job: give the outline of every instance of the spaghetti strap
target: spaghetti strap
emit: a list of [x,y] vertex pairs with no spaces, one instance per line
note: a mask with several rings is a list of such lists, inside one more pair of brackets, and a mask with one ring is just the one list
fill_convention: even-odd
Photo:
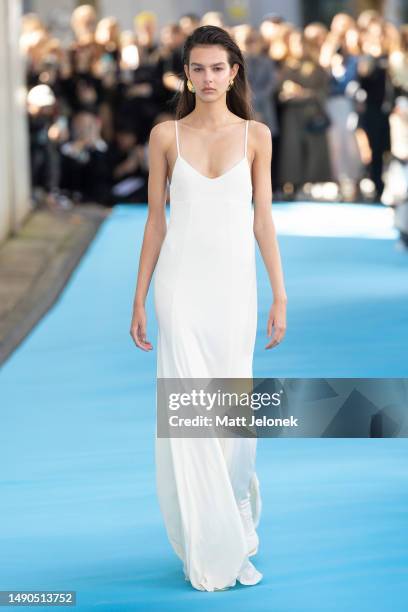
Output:
[[249,120],[246,120],[245,133],[245,140],[244,155],[246,158],[247,152],[247,144],[248,128]]
[[176,135],[177,151],[179,157],[180,155],[179,145],[178,130],[178,122],[179,121],[175,120],[175,127]]

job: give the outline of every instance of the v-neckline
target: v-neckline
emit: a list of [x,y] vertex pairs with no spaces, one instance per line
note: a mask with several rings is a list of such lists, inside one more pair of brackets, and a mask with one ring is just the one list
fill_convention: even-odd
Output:
[[228,174],[242,163],[247,160],[248,170],[249,168],[249,164],[248,159],[246,154],[237,162],[230,168],[220,175],[213,177],[209,177],[203,174],[191,165],[185,158],[178,154],[176,161],[174,165],[170,183],[170,185],[173,181],[174,171],[178,160],[183,162],[197,174],[197,175],[206,180],[213,181],[219,180]]
[[176,161],[173,168],[170,184],[171,185],[173,178],[175,168],[179,159],[187,165],[191,169],[201,178],[208,181],[215,181],[219,180],[223,178],[231,172],[242,163],[246,160],[246,164],[249,171],[251,170],[247,155],[247,143],[248,125],[249,121],[247,119],[245,123],[244,156],[230,168],[226,171],[219,175],[215,177],[209,177],[205,175],[198,170],[183,157],[180,153],[179,143],[178,126],[179,122],[177,119],[175,122],[176,137],[177,147],[177,156]]

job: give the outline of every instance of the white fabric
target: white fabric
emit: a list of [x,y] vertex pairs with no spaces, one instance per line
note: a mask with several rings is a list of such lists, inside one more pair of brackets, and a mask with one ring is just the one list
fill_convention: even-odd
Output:
[[[177,155],[170,186],[170,220],[155,271],[154,286],[154,300],[158,325],[157,362],[157,378],[252,378],[252,364],[257,322],[257,296],[251,174],[247,156],[247,121],[243,141],[244,156],[228,170],[216,178],[206,177],[180,156],[179,135],[176,121]],[[234,585],[241,578],[243,584],[255,584],[262,576],[248,561],[248,546],[237,502],[249,494],[255,528],[259,522],[261,507],[259,484],[255,471],[256,438],[156,438],[156,471],[158,498],[170,542],[183,563],[186,577],[195,589],[211,591]]]

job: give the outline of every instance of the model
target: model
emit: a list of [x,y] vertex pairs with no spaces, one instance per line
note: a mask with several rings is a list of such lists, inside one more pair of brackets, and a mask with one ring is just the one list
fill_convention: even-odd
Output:
[[[286,328],[286,295],[277,240],[271,213],[271,133],[266,125],[252,120],[244,61],[239,48],[224,29],[214,26],[198,27],[187,39],[184,48],[184,88],[179,97],[175,121],[165,121],[152,128],[149,144],[150,161],[148,215],[141,253],[130,334],[138,347],[146,351],[153,349],[146,337],[145,301],[152,274],[155,269],[154,300],[158,324],[157,378],[252,378],[252,365],[257,323],[257,299],[255,245],[257,239],[271,282],[273,299],[267,323],[267,335],[271,337],[265,348],[270,349],[282,341]],[[257,584],[262,577],[249,558],[257,553],[259,541],[256,531],[261,511],[260,487],[255,470],[256,438],[160,438],[156,437],[156,468],[158,497],[168,536],[175,552],[183,562],[185,577],[195,589],[208,591],[225,590],[239,582],[250,585]],[[170,220],[167,228],[165,212],[167,178],[170,182]]]

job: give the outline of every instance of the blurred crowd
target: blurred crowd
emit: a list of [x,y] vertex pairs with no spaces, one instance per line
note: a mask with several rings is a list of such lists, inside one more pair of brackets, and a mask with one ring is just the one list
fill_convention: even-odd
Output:
[[408,25],[395,25],[373,10],[364,11],[356,19],[345,13],[335,14],[329,27],[319,22],[311,23],[300,29],[277,14],[265,15],[258,29],[246,24],[226,26],[221,13],[187,14],[159,29],[155,13],[144,11],[135,16],[132,30],[121,30],[114,16],[98,20],[94,8],[87,4],[74,9],[71,20],[73,39],[69,45],[62,45],[34,13],[23,15],[21,45],[26,61],[33,193],[44,194],[50,206],[69,206],[73,203],[95,201],[109,206],[117,202],[147,202],[148,142],[150,130],[155,123],[174,118],[176,96],[182,85],[182,49],[185,38],[197,27],[205,24],[218,25],[229,31],[244,55],[256,119],[270,126],[273,141],[272,182],[274,196],[281,199],[328,199],[344,201],[371,200],[394,206],[407,200],[408,167]]

